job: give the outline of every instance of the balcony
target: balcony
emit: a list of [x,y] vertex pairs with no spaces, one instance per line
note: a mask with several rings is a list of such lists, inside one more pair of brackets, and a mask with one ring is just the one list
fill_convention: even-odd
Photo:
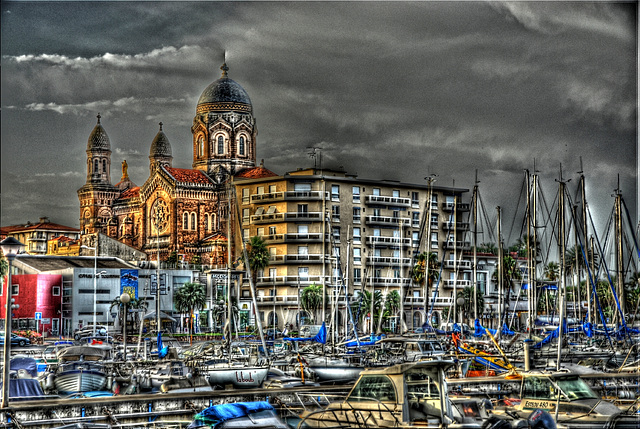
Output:
[[383,286],[398,287],[402,285],[407,287],[410,283],[410,279],[408,278],[381,277],[375,277],[372,279],[368,279],[368,282],[371,281],[373,282],[374,286]]
[[[274,202],[281,201],[321,201],[323,196],[323,191],[285,191],[283,192],[278,192],[258,194],[254,194],[250,196],[250,202],[253,204]],[[325,198],[328,198],[328,193],[325,192]]]
[[398,207],[410,207],[411,203],[410,198],[393,197],[387,196],[369,195],[365,195],[365,203],[367,204],[382,205]]
[[[471,225],[467,222],[457,222],[455,225],[455,229],[458,231],[468,231],[470,226]],[[447,231],[454,230],[454,223],[452,222],[443,222],[441,228],[442,226],[442,230]]]
[[[263,238],[267,244],[284,243],[313,243],[322,242],[322,233],[290,233],[288,234],[276,234],[264,235]],[[327,237],[329,235],[324,235]]]
[[[465,212],[470,210],[470,204],[468,203],[458,203],[456,206],[456,211],[459,212]],[[454,207],[454,203],[452,202],[443,202],[442,205],[442,209],[445,211],[453,211]]]
[[455,248],[458,250],[469,250],[470,248],[470,242],[468,241],[450,241],[446,240],[448,241],[443,241],[442,245],[443,249],[448,250],[452,250]]
[[454,287],[457,283],[457,287],[461,287],[462,288],[471,286],[471,280],[460,279],[454,280],[456,279],[444,279],[443,282],[443,286],[446,287]]
[[372,266],[399,266],[406,267],[410,266],[411,260],[410,258],[387,257],[377,256],[370,256],[367,260],[367,265]]
[[288,212],[286,213],[267,213],[252,215],[251,218],[251,224],[258,224],[273,223],[287,221],[321,221],[321,212]]
[[456,260],[458,261],[450,260],[445,260],[443,266],[447,269],[455,269],[470,270],[472,267],[472,262],[467,260]]
[[399,226],[401,222],[405,226],[410,226],[410,219],[408,218],[393,217],[385,216],[366,216],[366,224],[371,225],[394,226]]
[[411,238],[406,238],[383,236],[367,236],[366,239],[367,245],[378,247],[383,246],[393,246],[397,247],[401,245],[405,247],[409,246],[411,242]]
[[270,256],[269,260],[270,264],[276,264],[299,263],[324,263],[324,258],[322,254],[288,254],[286,255],[274,255]]
[[[273,277],[257,277],[257,286],[261,287],[265,287],[270,285],[281,286],[305,287],[314,284],[322,284],[322,276],[277,276]],[[330,282],[329,276],[325,276],[325,285]],[[245,283],[248,284],[248,279],[245,279]]]

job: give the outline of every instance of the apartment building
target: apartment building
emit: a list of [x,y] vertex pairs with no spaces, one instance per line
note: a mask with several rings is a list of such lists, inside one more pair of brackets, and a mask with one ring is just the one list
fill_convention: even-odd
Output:
[[[245,241],[256,235],[264,239],[270,253],[270,265],[258,274],[256,284],[259,319],[264,326],[283,328],[313,319],[316,323],[323,319],[343,327],[347,316],[346,303],[355,302],[363,289],[379,291],[385,296],[395,290],[405,296],[403,319],[408,329],[421,326],[431,309],[437,318],[440,310],[452,306],[454,291],[471,285],[472,264],[461,256],[470,249],[470,242],[464,238],[469,231],[469,204],[462,202],[467,189],[381,180],[361,179],[346,172],[308,168],[286,173],[282,176],[234,180],[241,219],[242,236]],[[427,300],[425,287],[412,283],[411,278],[414,256],[427,250],[436,253],[438,261],[443,261],[437,296],[431,289]],[[323,307],[313,315],[303,311],[299,298],[301,291],[312,283],[326,288],[328,297]],[[245,281],[241,288],[241,299],[250,297],[249,283]],[[395,329],[399,316],[390,319],[388,329]]]

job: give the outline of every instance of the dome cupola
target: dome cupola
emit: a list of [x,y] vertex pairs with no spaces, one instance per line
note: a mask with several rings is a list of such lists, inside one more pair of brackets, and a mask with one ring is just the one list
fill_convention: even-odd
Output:
[[102,126],[100,120],[101,116],[99,113],[97,116],[97,123],[91,133],[88,140],[87,147],[87,151],[110,151],[110,141],[108,136],[105,130]]
[[155,163],[161,163],[165,165],[171,166],[172,160],[172,149],[169,140],[163,130],[163,123],[159,122],[159,130],[154,139],[151,145],[149,158],[150,162],[150,170],[153,171]]
[[244,88],[236,82],[228,77],[228,68],[225,62],[221,67],[222,73],[221,78],[210,84],[202,93],[198,101],[195,113],[199,114],[207,112],[234,111],[252,113],[252,106],[250,98]]

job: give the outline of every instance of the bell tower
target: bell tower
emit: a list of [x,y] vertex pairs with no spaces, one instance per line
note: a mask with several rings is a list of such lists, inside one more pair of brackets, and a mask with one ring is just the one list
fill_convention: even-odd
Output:
[[108,224],[113,220],[112,208],[113,200],[118,196],[119,192],[117,188],[111,184],[110,172],[111,164],[111,151],[109,138],[101,123],[101,117],[98,113],[97,122],[88,139],[86,152],[87,156],[87,175],[85,185],[77,191],[80,202],[80,228],[83,234],[102,232],[106,234]]

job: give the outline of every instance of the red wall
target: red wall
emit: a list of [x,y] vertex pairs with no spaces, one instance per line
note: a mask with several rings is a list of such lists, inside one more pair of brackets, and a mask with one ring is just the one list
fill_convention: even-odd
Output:
[[[19,284],[19,291],[18,295],[12,297],[20,307],[12,311],[12,318],[17,319],[22,318],[33,319],[36,312],[42,312],[42,318],[61,318],[62,286],[62,276],[55,274],[37,274],[17,275],[13,274],[11,284]],[[0,309],[0,318],[5,318],[4,304],[6,301],[6,278],[3,286]],[[58,286],[60,291],[58,296],[53,295],[53,286]]]

